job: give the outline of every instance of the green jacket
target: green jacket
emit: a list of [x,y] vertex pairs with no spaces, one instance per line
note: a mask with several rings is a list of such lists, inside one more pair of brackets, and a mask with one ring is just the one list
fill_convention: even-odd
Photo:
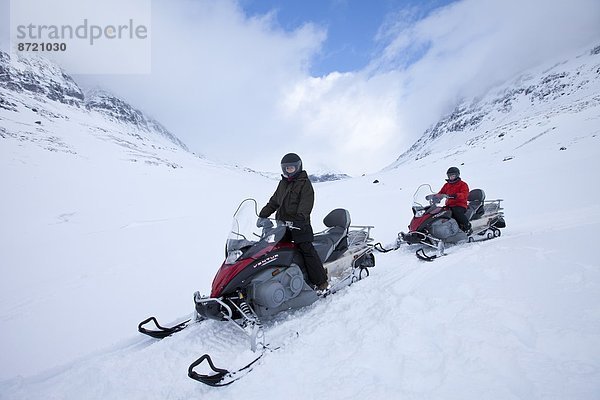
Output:
[[259,213],[259,217],[267,218],[276,210],[276,219],[283,221],[291,221],[310,225],[310,214],[313,208],[314,202],[314,191],[306,171],[301,171],[297,177],[290,182],[283,176],[275,192],[268,202]]

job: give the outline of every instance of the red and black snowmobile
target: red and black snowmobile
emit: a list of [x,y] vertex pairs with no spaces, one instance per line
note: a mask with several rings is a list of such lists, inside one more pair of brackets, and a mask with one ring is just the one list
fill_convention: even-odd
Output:
[[[327,229],[314,235],[313,244],[327,271],[330,286],[324,291],[317,291],[308,279],[303,258],[290,238],[290,230],[295,228],[291,222],[263,219],[263,225],[257,228],[257,202],[253,199],[245,199],[234,214],[232,229],[226,242],[226,258],[213,280],[211,294],[205,297],[198,292],[194,294],[196,321],[207,319],[231,322],[250,337],[252,351],[264,342],[261,319],[286,310],[300,308],[311,304],[317,300],[369,275],[368,268],[373,267],[375,263],[370,235],[371,226],[351,226],[350,213],[344,209],[334,209],[322,220]],[[165,337],[184,328],[185,323],[169,328],[159,327],[159,331],[145,329],[143,325],[153,320],[149,318],[141,323],[139,328],[141,332],[157,338]]]
[[[423,245],[416,251],[416,255],[420,260],[430,261],[444,254],[446,244],[453,244],[478,241],[495,238],[501,235],[500,229],[506,227],[500,199],[492,200],[485,200],[485,192],[480,189],[470,190],[468,197],[468,207],[465,213],[471,224],[471,232],[465,232],[460,229],[456,220],[452,218],[452,211],[444,206],[446,195],[434,193],[429,184],[422,184],[416,191],[413,200],[413,218],[410,223],[408,233],[399,232],[397,246],[404,242],[413,245]],[[437,254],[431,255],[426,254],[425,248],[431,248],[436,250]]]

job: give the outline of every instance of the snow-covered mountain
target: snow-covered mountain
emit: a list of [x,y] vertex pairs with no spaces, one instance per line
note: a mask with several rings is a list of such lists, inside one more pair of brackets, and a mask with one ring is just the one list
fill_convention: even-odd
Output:
[[[354,225],[374,225],[373,237],[387,247],[410,222],[413,190],[422,182],[442,186],[448,166],[458,165],[471,188],[484,188],[488,199],[503,198],[507,227],[499,239],[447,248],[448,255],[428,264],[418,261],[410,247],[377,256],[371,276],[310,306],[264,322],[266,339],[274,350],[254,365],[252,372],[227,388],[210,388],[187,378],[187,367],[202,354],[209,353],[217,366],[234,370],[255,359],[243,334],[226,323],[207,320],[159,342],[136,333],[137,322],[152,314],[164,323],[188,318],[193,306],[192,292],[208,293],[213,276],[221,262],[231,215],[242,198],[254,197],[263,204],[275,188],[273,180],[250,171],[218,165],[195,157],[167,142],[153,153],[184,168],[171,168],[130,161],[127,148],[98,137],[88,126],[125,126],[88,110],[68,114],[71,122],[84,131],[52,129],[75,152],[49,151],[37,139],[50,133],[35,130],[35,113],[11,97],[19,112],[0,109],[0,127],[11,132],[24,131],[34,139],[0,138],[0,221],[0,333],[0,399],[264,399],[287,398],[318,399],[597,399],[600,392],[600,266],[593,253],[600,224],[597,177],[600,166],[600,110],[598,106],[600,55],[589,50],[556,66],[542,66],[476,100],[467,102],[433,128],[391,167],[375,175],[315,184],[317,202],[312,217],[316,230],[323,228],[320,220],[334,207],[348,208]],[[44,100],[45,109],[63,111],[72,104]],[[51,123],[44,119],[40,128],[59,125],[60,118]],[[135,151],[150,150],[134,140]]]
[[185,150],[188,150],[185,144],[170,132],[156,120],[147,116],[124,101],[102,90],[93,90],[85,97],[85,106],[88,110],[95,111],[104,114],[110,118],[117,121],[134,126],[139,130],[147,132],[154,135],[158,135],[163,137]]
[[[175,168],[179,166],[173,159],[174,154],[188,152],[186,145],[158,122],[121,99],[100,90],[94,90],[86,95],[72,78],[63,71],[55,64],[41,57],[12,57],[6,53],[0,52],[0,139],[17,141],[36,145],[47,150],[82,156],[94,156],[90,149],[97,149],[94,143],[100,141],[117,145],[120,149],[120,157],[130,162],[140,162],[152,165],[166,165]],[[100,157],[105,155],[100,151]]]
[[[585,51],[573,58],[553,65],[539,67],[526,73],[479,98],[465,101],[456,107],[452,113],[446,116],[425,132],[421,138],[404,153],[389,168],[395,168],[412,161],[416,161],[432,156],[461,154],[477,148],[495,159],[509,160],[521,156],[527,156],[530,142],[542,138],[552,141],[555,151],[566,150],[573,144],[586,141],[590,136],[575,131],[558,133],[556,124],[565,116],[581,113],[597,115],[600,108],[600,45]],[[509,152],[501,153],[496,143],[507,142],[513,147]],[[600,132],[591,130],[592,136]]]
[[315,165],[310,165],[307,171],[309,174],[309,179],[314,183],[333,181],[341,180],[351,178],[349,175],[341,171],[334,169],[322,162],[322,163]]
[[346,179],[350,178],[350,176],[346,174],[342,173],[326,172],[321,172],[323,173],[313,173],[309,174],[309,178],[313,183],[326,182]]
[[[320,183],[325,182],[336,181],[351,178],[350,176],[344,173],[339,172],[335,172],[332,170],[326,170],[320,169],[313,172],[313,170],[309,168],[308,173],[309,180],[313,183]],[[248,168],[244,168],[245,171],[259,174],[262,176],[275,180],[281,179],[281,173],[256,171],[252,169]]]

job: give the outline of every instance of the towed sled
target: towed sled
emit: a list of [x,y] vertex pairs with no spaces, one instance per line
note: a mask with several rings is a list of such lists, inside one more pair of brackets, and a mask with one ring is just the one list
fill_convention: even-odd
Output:
[[[195,311],[194,323],[208,319],[230,322],[249,337],[252,351],[268,349],[264,341],[263,320],[284,311],[308,306],[320,298],[331,294],[369,275],[368,269],[376,265],[369,232],[374,226],[352,226],[349,212],[344,209],[334,209],[322,220],[327,229],[314,235],[313,244],[327,272],[329,283],[328,290],[318,291],[308,279],[302,256],[291,239],[290,231],[297,228],[290,222],[264,219],[261,227],[257,227],[257,202],[253,199],[245,199],[239,206],[234,215],[232,229],[226,242],[225,259],[214,278],[210,295],[194,294]],[[212,386],[221,386],[234,382],[221,383],[222,379],[248,368],[261,357],[264,353],[249,365],[234,373],[215,367],[208,355],[203,356],[191,365],[188,374],[191,378]],[[139,323],[138,329],[141,333],[160,339],[185,329],[191,319],[170,327],[162,327],[153,316]],[[193,368],[205,361],[216,374],[210,376],[197,374]],[[152,321],[157,329],[150,329],[144,326]]]
[[[429,184],[421,184],[415,193],[412,206],[413,218],[410,223],[408,233],[400,232],[397,241],[397,246],[403,243],[422,246],[415,253],[418,258],[425,261],[431,261],[440,256],[445,255],[445,245],[492,239],[501,235],[501,229],[506,227],[503,211],[501,204],[502,199],[486,200],[484,191],[480,189],[470,190],[468,197],[468,206],[466,215],[471,224],[471,229],[468,233],[461,230],[456,220],[452,218],[452,211],[445,206],[446,195],[439,195],[434,193]],[[430,250],[430,255],[426,253],[426,249]]]

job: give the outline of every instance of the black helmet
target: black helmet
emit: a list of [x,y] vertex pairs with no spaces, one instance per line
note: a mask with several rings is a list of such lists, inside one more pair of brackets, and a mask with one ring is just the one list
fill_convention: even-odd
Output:
[[299,174],[302,170],[302,162],[300,158],[297,154],[293,153],[288,153],[282,158],[281,163],[281,167],[284,177],[288,178],[292,178]]
[[460,177],[460,170],[456,167],[451,167],[447,170],[447,174],[448,178],[447,181],[449,182],[453,182],[457,181]]

